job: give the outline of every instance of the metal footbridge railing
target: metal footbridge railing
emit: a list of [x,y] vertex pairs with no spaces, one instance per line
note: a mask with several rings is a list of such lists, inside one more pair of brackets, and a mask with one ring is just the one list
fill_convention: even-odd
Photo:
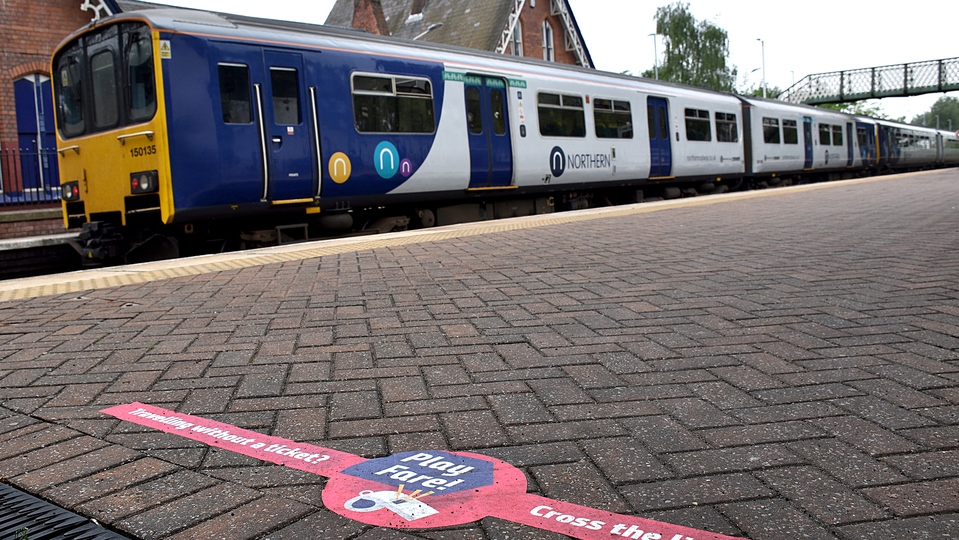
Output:
[[784,101],[814,105],[830,103],[844,103],[876,98],[910,96],[959,90],[959,58],[945,59],[808,75],[782,93],[778,98]]

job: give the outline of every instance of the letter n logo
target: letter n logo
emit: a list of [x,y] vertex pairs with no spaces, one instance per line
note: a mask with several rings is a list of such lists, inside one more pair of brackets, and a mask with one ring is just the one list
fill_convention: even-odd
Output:
[[566,166],[566,157],[564,151],[558,146],[553,148],[550,154],[550,168],[553,177],[558,178],[564,174]]

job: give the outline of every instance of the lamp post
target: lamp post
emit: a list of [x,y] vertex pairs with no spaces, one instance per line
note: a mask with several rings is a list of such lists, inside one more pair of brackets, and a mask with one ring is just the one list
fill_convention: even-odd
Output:
[[760,38],[756,40],[761,42],[762,58],[762,69],[763,77],[762,82],[763,98],[767,97],[766,79],[765,62],[764,45],[764,41]]
[[657,38],[658,34],[654,33],[648,35],[653,38],[654,48],[654,75],[656,80],[658,80],[658,57],[657,42]]

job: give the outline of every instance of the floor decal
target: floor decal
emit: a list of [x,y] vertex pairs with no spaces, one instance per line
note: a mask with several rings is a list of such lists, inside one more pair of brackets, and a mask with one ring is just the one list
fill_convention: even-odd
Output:
[[586,540],[622,537],[638,540],[735,540],[731,537],[636,517],[617,514],[526,493],[527,481],[522,471],[505,462],[475,453],[428,450],[398,453],[384,458],[370,459],[326,448],[265,435],[226,424],[138,403],[114,406],[100,411],[116,418],[266,461],[330,478],[322,494],[324,504],[339,515],[367,524],[400,529],[427,529],[468,524],[490,516]]

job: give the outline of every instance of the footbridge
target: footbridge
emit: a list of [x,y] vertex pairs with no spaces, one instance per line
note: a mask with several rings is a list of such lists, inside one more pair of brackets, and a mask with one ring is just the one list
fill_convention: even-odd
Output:
[[945,59],[832,72],[809,75],[786,90],[779,96],[779,100],[814,105],[832,103],[844,103],[876,98],[910,96],[959,90],[959,58]]

